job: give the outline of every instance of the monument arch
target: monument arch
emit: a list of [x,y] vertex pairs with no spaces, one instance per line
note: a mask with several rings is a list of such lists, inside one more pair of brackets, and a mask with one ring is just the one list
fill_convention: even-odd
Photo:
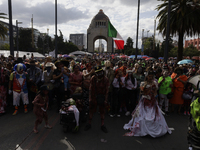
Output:
[[104,39],[107,43],[107,52],[112,53],[113,53],[113,41],[112,37],[108,37],[108,23],[109,19],[104,13],[102,9],[100,9],[97,15],[93,18],[89,27],[87,30],[87,46],[88,52],[94,53],[94,42],[98,39]]

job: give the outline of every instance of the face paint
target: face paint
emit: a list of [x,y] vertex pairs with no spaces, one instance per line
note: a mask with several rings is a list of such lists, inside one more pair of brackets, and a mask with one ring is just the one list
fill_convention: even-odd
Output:
[[23,70],[23,65],[22,64],[18,64],[17,67],[17,72],[22,72]]

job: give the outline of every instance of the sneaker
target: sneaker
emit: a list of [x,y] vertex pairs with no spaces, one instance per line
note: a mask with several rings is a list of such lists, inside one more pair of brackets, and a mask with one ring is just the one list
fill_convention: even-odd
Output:
[[87,124],[84,129],[86,131],[87,131],[91,128],[91,124]]
[[27,107],[24,111],[24,113],[28,113]]
[[45,125],[45,128],[48,129],[52,129],[52,126],[48,125]]
[[101,129],[104,133],[108,133],[108,131],[106,127],[104,126],[106,125],[103,125],[102,124]]
[[128,111],[124,114],[127,116],[131,115],[130,114],[130,112]]
[[121,117],[121,115],[119,114],[117,114],[117,117]]
[[16,115],[18,113],[18,109],[17,111],[16,109],[12,115]]
[[184,111],[184,115],[186,115],[186,111]]
[[188,110],[187,114],[190,115],[190,112]]
[[111,116],[112,118],[116,115],[114,114],[110,114],[110,118]]

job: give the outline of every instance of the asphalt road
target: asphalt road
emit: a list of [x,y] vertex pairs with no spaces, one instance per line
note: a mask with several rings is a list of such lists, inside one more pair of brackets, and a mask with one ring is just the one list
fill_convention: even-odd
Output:
[[21,144],[18,150],[85,150],[188,150],[187,141],[187,130],[188,116],[180,115],[173,113],[165,117],[168,125],[170,128],[174,128],[171,135],[167,134],[165,136],[157,138],[153,138],[149,136],[143,137],[124,137],[125,130],[123,130],[123,125],[129,121],[131,117],[127,117],[123,115],[119,118],[115,117],[111,119],[107,114],[105,120],[105,124],[108,129],[108,133],[103,133],[100,128],[100,116],[97,112],[94,116],[92,123],[92,128],[88,131],[84,131],[85,122],[80,125],[80,131],[76,133],[69,132],[64,134],[62,126],[59,122],[60,121],[59,114],[54,110],[48,111],[49,119],[50,124],[53,126],[53,129],[44,129],[44,122],[38,127],[39,133],[35,135],[32,131],[34,125],[35,117],[32,111],[30,111],[26,114],[23,113],[23,108],[21,107],[20,111],[16,116],[12,116],[13,110],[10,108],[5,115],[0,117],[0,150],[14,150],[17,144]]

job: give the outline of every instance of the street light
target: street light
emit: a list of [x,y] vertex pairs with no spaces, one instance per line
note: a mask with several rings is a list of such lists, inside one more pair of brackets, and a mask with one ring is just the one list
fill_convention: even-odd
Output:
[[147,37],[148,39],[148,34],[150,31],[149,29],[147,32]]
[[18,20],[16,20],[17,35],[16,34],[17,38],[17,44],[16,42],[17,46],[17,56],[18,54],[19,47],[18,38],[18,24],[22,24],[22,22],[18,22]]

